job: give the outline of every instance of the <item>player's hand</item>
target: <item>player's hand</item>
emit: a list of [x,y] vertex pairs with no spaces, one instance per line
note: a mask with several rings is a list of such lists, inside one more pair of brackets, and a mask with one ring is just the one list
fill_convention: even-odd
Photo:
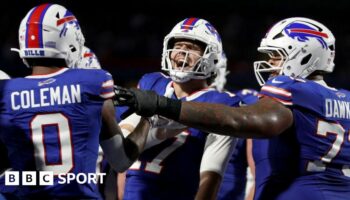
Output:
[[135,103],[135,99],[134,95],[131,91],[130,89],[129,89],[114,85],[114,91],[115,95],[113,99],[115,107],[116,106],[133,106]]
[[176,120],[179,118],[181,110],[181,101],[176,99],[172,99],[157,95],[157,93],[153,91],[147,90],[149,91],[143,91],[135,88],[129,89],[123,88],[116,85],[114,89],[115,95],[114,102],[116,106],[128,106],[131,108],[122,115],[123,120],[127,116],[134,112],[139,115],[145,117],[150,117],[157,114],[167,117],[167,118]]
[[121,117],[124,118],[134,112],[139,115],[146,117],[150,117],[154,115],[157,109],[158,103],[158,98],[159,96],[153,91],[144,91],[137,89],[133,88],[129,89],[123,88],[119,86],[115,86],[114,89],[115,95],[114,102],[115,106],[127,106],[131,108],[124,113],[123,113]]
[[114,95],[113,101],[115,106],[127,106],[131,104],[134,98],[133,99],[133,94],[129,92],[129,90],[125,88],[115,85],[114,84],[114,89],[115,97]]

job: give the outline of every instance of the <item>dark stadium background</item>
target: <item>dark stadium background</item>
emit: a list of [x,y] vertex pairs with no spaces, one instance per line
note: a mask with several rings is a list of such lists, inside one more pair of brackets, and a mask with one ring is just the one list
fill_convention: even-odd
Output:
[[198,17],[206,19],[213,24],[221,35],[225,51],[228,57],[228,67],[229,71],[227,89],[233,90],[243,88],[258,88],[253,71],[253,62],[259,57],[256,49],[267,30],[276,22],[284,18],[296,16],[309,17],[322,22],[332,30],[336,38],[336,56],[335,60],[336,66],[334,74],[327,76],[327,80],[331,86],[350,89],[350,1],[345,0],[329,1],[301,0],[289,0],[281,1],[265,0],[251,1],[225,0],[161,1],[115,1],[91,0],[81,1],[77,0],[45,1],[14,0],[1,2],[0,22],[1,26],[0,33],[0,69],[15,77],[27,75],[30,71],[23,64],[16,53],[8,51],[12,47],[18,47],[17,36],[18,28],[21,20],[32,7],[44,2],[58,3],[66,7],[75,14],[79,21],[86,39],[86,45],[95,52],[104,68],[112,73],[117,84],[125,86],[132,86],[145,73],[160,70],[160,63],[164,36],[169,32],[176,23],[187,17]]

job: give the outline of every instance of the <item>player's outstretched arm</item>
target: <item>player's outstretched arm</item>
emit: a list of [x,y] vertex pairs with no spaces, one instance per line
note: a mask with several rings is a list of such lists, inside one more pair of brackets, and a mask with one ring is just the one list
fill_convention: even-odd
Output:
[[234,108],[218,104],[210,104],[191,102],[182,102],[181,110],[178,121],[188,126],[204,130],[221,134],[245,138],[262,138],[275,136],[281,133],[292,125],[293,121],[293,116],[291,111],[286,107],[280,103],[268,97],[264,97],[255,104],[248,106]]
[[102,111],[102,120],[103,124],[100,139],[100,143],[106,157],[109,163],[115,171],[120,172],[127,170],[137,158],[142,150],[144,146],[147,136],[149,125],[148,120],[141,120],[139,124],[131,134],[126,138],[124,138],[120,128],[117,123],[115,117],[115,111],[114,106],[112,100],[105,100]]
[[275,136],[281,133],[292,125],[293,121],[293,116],[291,111],[279,102],[269,97],[264,97],[255,104],[250,106],[235,108],[219,104],[213,104],[194,102],[182,102],[177,100],[159,96],[153,92],[134,89],[129,90],[124,88],[117,88],[115,92],[116,94],[116,101],[118,105],[125,105],[130,106],[133,111],[142,116],[150,116],[158,114],[177,121],[187,126],[200,129],[205,131],[245,138],[263,138]]

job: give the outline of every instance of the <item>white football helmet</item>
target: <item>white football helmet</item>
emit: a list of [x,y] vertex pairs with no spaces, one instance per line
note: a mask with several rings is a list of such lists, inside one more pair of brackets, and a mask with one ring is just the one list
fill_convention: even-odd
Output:
[[315,71],[332,72],[334,67],[335,45],[335,39],[331,31],[321,23],[311,19],[299,17],[285,19],[277,23],[270,29],[262,40],[258,51],[267,54],[271,57],[276,56],[283,58],[278,66],[272,66],[266,61],[258,61],[254,63],[254,68],[256,77],[260,85],[262,85],[266,82],[260,72],[276,72],[280,74],[295,77],[305,78]]
[[85,46],[84,45],[82,52],[82,56],[81,60],[78,64],[80,65],[76,66],[77,68],[86,69],[101,69],[101,66],[97,58],[97,57],[93,51],[91,51],[91,49]]
[[28,65],[25,60],[27,58],[55,58],[64,59],[68,67],[77,66],[80,60],[82,50],[85,40],[78,22],[74,15],[64,7],[56,4],[42,4],[31,9],[24,18],[21,23],[19,29],[19,50],[18,50],[20,57],[24,60],[24,64]]
[[227,82],[226,77],[229,73],[229,71],[227,71],[227,58],[224,52],[222,52],[219,56],[219,60],[215,67],[216,67],[216,76],[214,81],[211,85],[211,87],[215,87],[218,91],[223,91],[226,83]]
[[[176,25],[169,34],[165,37],[163,45],[162,64],[162,70],[167,71],[174,82],[186,82],[192,79],[205,79],[211,76],[215,73],[215,66],[218,61],[218,56],[222,50],[222,45],[220,36],[214,27],[207,21],[203,19],[195,18],[187,18]],[[184,70],[186,64],[185,61],[183,65],[180,69],[176,69],[171,65],[170,55],[172,51],[180,51],[173,48],[174,41],[178,39],[185,39],[189,40],[198,41],[204,44],[205,46],[204,52],[195,65],[189,70]],[[186,54],[186,59],[190,52],[185,50],[181,50]]]
[[4,72],[4,71],[0,70],[0,80],[12,79],[11,78],[7,73]]

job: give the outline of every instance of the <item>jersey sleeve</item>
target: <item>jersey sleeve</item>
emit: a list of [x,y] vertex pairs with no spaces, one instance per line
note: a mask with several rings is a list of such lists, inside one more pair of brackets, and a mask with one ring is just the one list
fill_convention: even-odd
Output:
[[101,98],[106,99],[112,98],[115,94],[114,93],[113,86],[114,88],[114,83],[113,78],[111,74],[105,71],[103,71],[104,73],[101,77],[101,85],[99,95]]
[[276,77],[269,79],[266,83],[261,89],[260,94],[262,96],[267,96],[272,98],[276,100],[285,105],[289,106],[293,105],[293,100],[292,102],[293,97],[292,95],[291,86],[293,85],[294,81],[293,79],[287,76],[276,76]]
[[223,174],[226,168],[228,162],[231,157],[234,147],[236,143],[236,139],[232,137],[214,134],[209,134],[207,137],[204,152],[202,158],[200,169],[200,173],[207,171],[210,171],[215,172],[223,176]]
[[103,100],[112,98],[115,94],[114,93],[114,83],[112,75],[108,72],[104,70],[98,69],[88,69],[90,70],[82,69],[73,69],[72,72],[75,76],[79,76],[80,82],[82,85],[82,89],[84,93],[88,96],[90,100],[102,101]]
[[299,107],[310,110],[317,113],[321,113],[323,106],[322,101],[319,100],[323,98],[322,96],[322,92],[319,91],[323,88],[318,84],[313,81],[297,78],[296,79],[286,76],[277,76],[266,83],[262,88],[260,94],[266,96],[268,96],[278,101],[287,106],[294,107]]

